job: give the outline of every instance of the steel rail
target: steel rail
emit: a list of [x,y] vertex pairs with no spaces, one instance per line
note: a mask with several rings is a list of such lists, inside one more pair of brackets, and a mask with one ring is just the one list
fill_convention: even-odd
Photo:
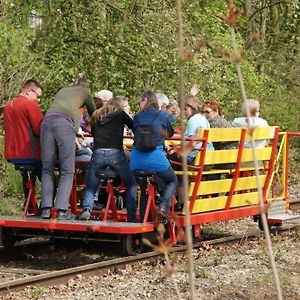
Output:
[[[71,277],[77,274],[110,269],[110,268],[140,261],[151,258],[157,257],[163,255],[163,253],[153,251],[151,252],[143,253],[135,256],[125,257],[118,258],[106,261],[94,263],[76,267],[69,268],[61,270],[51,271],[47,273],[23,278],[16,279],[0,283],[0,291],[12,291],[10,290],[38,283],[50,281],[64,277],[67,278]],[[245,240],[256,237],[262,236],[262,232],[257,230],[247,234],[229,236],[207,241],[198,242],[193,245],[193,248],[197,248],[206,245],[217,245],[229,243],[238,241]],[[181,252],[186,251],[187,247],[186,244],[182,246],[174,247],[169,251],[170,253]],[[291,230],[296,228],[298,225],[293,225],[278,229],[278,232],[282,232]]]

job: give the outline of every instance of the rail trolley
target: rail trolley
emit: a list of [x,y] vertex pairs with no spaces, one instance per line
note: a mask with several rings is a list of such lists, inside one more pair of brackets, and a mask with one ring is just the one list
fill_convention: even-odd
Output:
[[[178,231],[185,227],[185,213],[188,208],[190,215],[190,221],[194,238],[200,238],[201,224],[252,216],[261,225],[260,214],[261,210],[266,214],[269,225],[281,225],[284,221],[299,217],[289,212],[288,185],[288,170],[289,140],[291,136],[299,137],[300,133],[280,132],[278,126],[254,128],[252,133],[254,140],[267,140],[267,146],[263,148],[257,148],[255,152],[259,167],[259,173],[256,177],[253,161],[253,149],[244,148],[245,141],[250,139],[248,129],[244,128],[209,129],[201,131],[197,140],[202,142],[202,148],[197,154],[194,166],[188,166],[188,176],[189,182],[187,206],[179,212],[174,212],[174,196],[169,214],[168,235],[174,245],[179,241]],[[33,184],[29,178],[28,185],[30,190],[23,215],[19,216],[0,216],[0,244],[5,247],[11,247],[18,241],[37,236],[47,236],[55,239],[64,238],[74,238],[121,241],[126,255],[134,255],[140,252],[142,247],[142,236],[155,233],[159,224],[156,212],[156,195],[155,172],[143,172],[138,176],[145,176],[148,183],[147,187],[148,199],[145,216],[139,223],[128,223],[126,210],[118,203],[119,195],[124,189],[118,180],[116,173],[112,170],[103,170],[98,174],[103,183],[101,187],[106,190],[108,196],[106,206],[102,211],[92,211],[92,219],[87,221],[81,221],[77,219],[67,220],[58,220],[54,218],[47,220],[39,218],[37,199]],[[80,192],[84,187],[79,178],[80,168],[76,168],[74,176],[73,186],[70,197],[70,209],[74,216],[80,215],[82,211],[80,207]],[[239,145],[235,149],[207,151],[207,142],[235,142]],[[30,167],[22,166],[19,171],[31,173]],[[179,138],[166,141],[170,144],[179,144]],[[260,206],[259,195],[261,191],[263,202]],[[209,171],[205,171],[207,165],[214,166]],[[183,176],[183,171],[176,171],[178,176]],[[131,140],[126,139],[126,143],[132,144]],[[28,213],[31,206],[33,211]],[[54,217],[56,211],[52,211]]]

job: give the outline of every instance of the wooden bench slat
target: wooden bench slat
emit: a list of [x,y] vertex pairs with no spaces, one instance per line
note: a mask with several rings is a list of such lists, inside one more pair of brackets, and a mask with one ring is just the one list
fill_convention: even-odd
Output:
[[[222,210],[224,209],[227,200],[227,196],[222,196],[220,197],[214,198],[196,199],[194,207],[192,213],[199,213],[211,211]],[[247,206],[250,205],[254,205],[259,203],[259,199],[258,192],[249,192],[249,193],[233,195],[233,197],[230,208]],[[185,209],[181,212],[184,214]]]
[[[197,193],[198,196],[203,195],[205,195],[217,193],[224,193],[229,192],[231,185],[232,181],[232,177],[228,179],[212,180],[206,181],[202,181],[198,190]],[[246,190],[253,189],[257,188],[257,185],[256,176],[251,176],[247,177],[241,177],[237,179],[235,190],[236,191]],[[191,182],[189,186],[189,196],[191,196],[196,183],[192,182]],[[260,180],[261,186],[263,186],[266,178],[266,175],[260,175]]]

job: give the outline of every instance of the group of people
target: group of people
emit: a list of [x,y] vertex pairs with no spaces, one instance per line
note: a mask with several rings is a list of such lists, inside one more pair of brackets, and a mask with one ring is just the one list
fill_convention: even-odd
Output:
[[[52,206],[58,210],[57,219],[67,219],[69,215],[69,198],[72,187],[75,165],[75,155],[87,155],[90,159],[86,177],[86,185],[83,198],[83,212],[78,218],[85,221],[90,218],[94,203],[94,198],[100,183],[100,179],[96,177],[96,171],[109,167],[116,171],[126,187],[126,198],[127,218],[128,222],[136,222],[137,185],[141,188],[140,209],[140,222],[144,216],[148,197],[146,193],[146,178],[135,176],[135,170],[150,170],[156,173],[157,179],[162,187],[159,201],[158,216],[163,219],[167,219],[173,195],[178,194],[180,203],[180,183],[165,152],[165,140],[173,136],[174,130],[172,125],[179,114],[179,107],[176,100],[169,99],[165,94],[148,91],[143,92],[139,99],[139,112],[132,118],[129,111],[127,98],[121,96],[113,97],[112,91],[104,90],[97,93],[94,98],[90,92],[88,81],[83,78],[77,78],[71,86],[62,88],[56,94],[52,103],[44,117],[39,106],[39,101],[44,89],[36,80],[31,79],[25,82],[18,96],[4,105],[5,159],[16,165],[21,164],[35,166],[35,175],[41,179],[41,218],[50,219]],[[196,137],[200,129],[208,129],[212,127],[229,127],[234,126],[243,127],[247,125],[246,117],[235,119],[232,124],[223,118],[220,104],[216,101],[206,101],[201,108],[194,93],[183,98],[184,103],[185,115],[188,120],[184,137]],[[151,126],[155,145],[153,149],[144,151],[139,148],[136,142],[141,134],[140,126]],[[255,100],[249,99],[242,109],[245,116],[247,108],[251,115],[252,126],[268,126],[267,122],[259,117],[259,103]],[[124,128],[132,131],[135,142],[131,150],[129,162],[124,150],[123,145]],[[86,146],[82,137],[82,130],[88,130],[93,137],[92,149]],[[201,146],[199,141],[188,155],[188,164],[192,165]],[[57,187],[54,182],[54,170],[57,163],[60,168],[60,175]],[[215,145],[208,143],[207,150],[213,151],[215,147],[232,147],[236,145]],[[28,194],[26,173],[23,178],[24,193],[26,198]]]

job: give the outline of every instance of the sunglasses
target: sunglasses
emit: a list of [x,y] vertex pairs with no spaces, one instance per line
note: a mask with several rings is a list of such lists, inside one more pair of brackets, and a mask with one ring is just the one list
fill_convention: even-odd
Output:
[[203,112],[204,114],[208,114],[212,112],[212,110],[204,110]]
[[33,89],[30,90],[36,94],[38,99],[41,98],[42,95],[41,95],[36,91]]

